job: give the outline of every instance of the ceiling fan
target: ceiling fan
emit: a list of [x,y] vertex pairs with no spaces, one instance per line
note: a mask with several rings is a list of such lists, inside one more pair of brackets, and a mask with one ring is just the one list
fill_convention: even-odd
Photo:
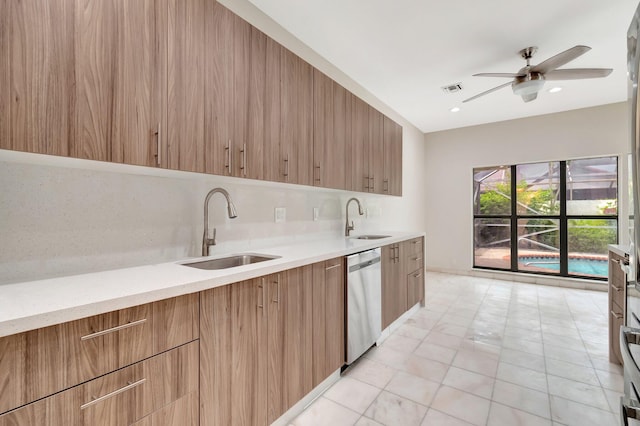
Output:
[[521,96],[524,102],[529,102],[536,99],[538,93],[543,87],[545,80],[572,80],[607,77],[613,70],[606,68],[591,68],[557,69],[592,49],[587,46],[577,45],[546,60],[533,67],[530,62],[538,47],[528,47],[518,52],[526,61],[526,66],[522,68],[516,73],[479,73],[472,76],[512,78],[512,81],[503,84],[476,95],[463,101],[467,102],[511,85],[514,94]]

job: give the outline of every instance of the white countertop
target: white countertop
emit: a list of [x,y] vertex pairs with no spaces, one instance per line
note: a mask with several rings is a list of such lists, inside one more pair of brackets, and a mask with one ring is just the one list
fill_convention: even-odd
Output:
[[[420,232],[377,232],[374,234],[391,235],[387,238],[373,240],[339,237],[314,239],[307,242],[275,246],[250,252],[277,256],[281,258],[258,263],[221,270],[204,270],[184,266],[180,264],[209,258],[194,258],[178,261],[86,274],[4,285],[0,286],[0,337],[164,299],[217,287],[317,262],[366,250],[425,235]],[[238,253],[251,253],[248,251],[215,254],[212,258],[226,257]]]

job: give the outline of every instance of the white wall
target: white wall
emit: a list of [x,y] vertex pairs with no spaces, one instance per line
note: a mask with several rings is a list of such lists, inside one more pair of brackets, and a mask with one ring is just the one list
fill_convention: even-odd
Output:
[[426,174],[424,190],[427,202],[426,219],[427,225],[426,253],[428,269],[467,272],[473,267],[472,182],[473,167],[515,164],[553,160],[561,160],[599,156],[619,155],[619,201],[621,242],[626,242],[628,222],[623,212],[628,212],[627,179],[627,155],[630,151],[627,103],[618,103],[603,106],[451,130],[426,134],[425,164]]
[[[297,40],[245,0],[227,0],[224,4],[403,126],[403,197],[389,197],[229,178],[5,151],[0,150],[0,284],[176,260],[199,255],[202,235],[203,203],[206,193],[215,186],[222,186],[229,190],[240,214],[232,221],[226,218],[223,198],[216,195],[212,200],[212,218],[218,229],[218,250],[253,248],[316,234],[341,235],[344,231],[344,204],[349,197],[357,196],[371,212],[369,218],[355,218],[356,231],[395,230],[425,230],[425,196],[422,184],[425,180],[424,154],[424,135],[349,78]],[[274,207],[287,207],[287,222],[274,224]],[[321,209],[320,221],[313,222],[313,206]]]

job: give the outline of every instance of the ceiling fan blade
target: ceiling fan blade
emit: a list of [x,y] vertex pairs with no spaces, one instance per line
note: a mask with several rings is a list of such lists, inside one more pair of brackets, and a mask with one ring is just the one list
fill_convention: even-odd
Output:
[[608,76],[613,71],[612,69],[596,68],[579,68],[577,69],[567,69],[553,70],[546,73],[544,75],[545,80],[574,80],[581,79],[600,78]]
[[521,96],[524,102],[530,102],[536,99],[538,94],[536,91],[535,93],[524,95]]
[[503,84],[476,95],[463,101],[463,103],[470,101],[475,99],[493,92],[505,87],[512,85],[512,82],[508,82]]
[[510,78],[523,77],[527,74],[515,73],[477,73],[479,74],[475,74],[472,76],[489,77],[493,77]]
[[530,70],[532,72],[537,72],[545,74],[560,67],[582,55],[591,49],[591,48],[587,46],[578,45],[547,59],[538,65],[533,66]]

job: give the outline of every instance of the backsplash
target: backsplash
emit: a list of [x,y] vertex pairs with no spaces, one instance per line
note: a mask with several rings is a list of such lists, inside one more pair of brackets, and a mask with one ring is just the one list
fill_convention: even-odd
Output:
[[[200,255],[203,226],[203,205],[205,196],[210,189],[220,185],[229,191],[238,211],[238,218],[227,219],[225,199],[217,193],[210,201],[210,224],[217,228],[217,246],[212,247],[212,254],[222,250],[249,250],[299,239],[341,235],[344,231],[344,210],[346,201],[352,196],[358,197],[370,216],[357,216],[357,207],[352,204],[350,217],[355,221],[356,232],[383,229],[385,205],[397,198],[212,176],[117,165],[107,167],[101,163],[7,152],[3,154],[27,158],[45,158],[44,164],[27,162],[0,161],[0,181],[2,185],[0,200],[0,284],[17,282],[178,260]],[[274,223],[274,207],[286,207],[286,222]],[[313,220],[313,207],[318,209],[318,220]]]

